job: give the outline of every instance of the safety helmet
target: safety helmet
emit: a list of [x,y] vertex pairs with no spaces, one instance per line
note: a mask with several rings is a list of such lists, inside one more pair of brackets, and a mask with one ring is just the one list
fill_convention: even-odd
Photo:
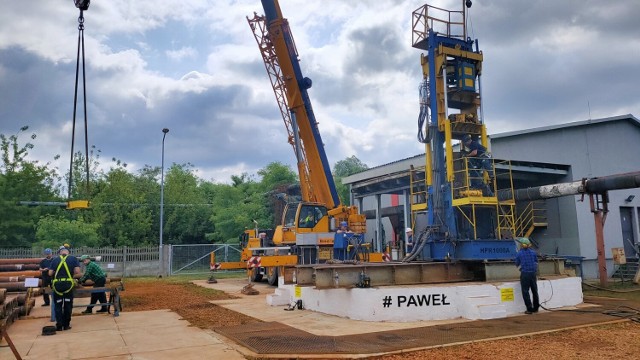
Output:
[[405,233],[413,232],[412,228],[408,227],[405,229]]
[[523,238],[518,238],[517,240],[521,245],[523,247],[527,247],[531,246],[531,243],[529,239],[525,237],[521,237]]
[[347,221],[344,221],[340,222],[340,227],[347,227],[348,225]]

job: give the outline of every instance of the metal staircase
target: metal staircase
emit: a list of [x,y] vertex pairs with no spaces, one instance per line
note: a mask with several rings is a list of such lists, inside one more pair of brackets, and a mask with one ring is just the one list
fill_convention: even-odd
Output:
[[518,237],[529,237],[536,228],[542,228],[547,226],[547,217],[545,205],[543,200],[529,202],[524,208],[518,210],[518,216],[516,220],[516,233]]
[[626,258],[626,264],[616,265],[616,269],[611,277],[615,280],[618,279],[622,281],[629,280],[633,280],[638,272],[640,265],[638,258]]

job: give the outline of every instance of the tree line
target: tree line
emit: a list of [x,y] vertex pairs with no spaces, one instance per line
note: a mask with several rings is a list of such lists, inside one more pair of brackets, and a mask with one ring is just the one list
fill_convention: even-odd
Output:
[[[87,157],[80,152],[73,155],[71,170],[62,171],[51,164],[27,159],[37,135],[31,133],[30,140],[22,144],[20,136],[29,129],[26,125],[15,135],[0,135],[0,247],[15,247],[54,248],[63,243],[68,243],[75,247],[134,246],[158,245],[159,241],[161,167],[146,165],[135,173],[130,172],[124,162],[114,159],[108,170],[100,170],[100,151],[92,147]],[[197,178],[192,164],[173,164],[166,170],[164,181],[163,241],[167,244],[234,243],[245,229],[254,227],[254,221],[262,228],[273,228],[279,222],[284,202],[295,198],[295,188],[299,189],[298,176],[289,166],[276,161],[268,164],[254,175],[246,173],[231,176],[230,183],[216,183]],[[348,188],[342,184],[341,179],[368,168],[356,156],[350,156],[334,164],[333,173],[342,202],[349,203]],[[20,205],[20,202],[42,203],[49,202],[63,202],[80,199],[90,200],[90,209],[67,210],[60,206]],[[68,182],[70,171],[73,181],[69,192]],[[87,160],[89,165],[89,180],[85,169]]]

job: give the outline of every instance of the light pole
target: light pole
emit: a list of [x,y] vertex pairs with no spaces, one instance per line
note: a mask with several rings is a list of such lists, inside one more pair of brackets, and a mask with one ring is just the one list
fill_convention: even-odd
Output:
[[161,276],[164,275],[163,248],[163,226],[164,204],[164,144],[166,135],[169,131],[168,127],[162,129],[163,134],[162,143],[162,149],[161,172],[161,183],[160,206],[160,219],[159,242],[159,271]]

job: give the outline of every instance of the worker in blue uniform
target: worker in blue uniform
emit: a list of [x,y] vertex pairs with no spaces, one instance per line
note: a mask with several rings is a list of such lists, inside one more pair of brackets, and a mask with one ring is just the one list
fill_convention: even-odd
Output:
[[70,323],[74,297],[73,290],[75,284],[75,280],[81,277],[80,265],[77,258],[69,254],[69,250],[66,246],[61,246],[58,251],[59,256],[54,258],[49,269],[49,276],[52,277],[52,291],[55,313],[56,327],[58,331],[71,329]]
[[[49,270],[53,259],[52,252],[51,248],[46,248],[44,251],[45,258],[42,259],[39,265],[39,269],[41,272],[41,276],[43,283],[43,288],[48,288],[51,284],[51,278],[49,275]],[[41,306],[50,306],[50,296],[47,292],[43,292],[43,298],[44,302]]]
[[[531,247],[531,241],[527,238],[517,238],[521,248],[516,255],[515,260],[516,267],[517,265],[521,273],[520,277],[520,281],[523,299],[526,307],[525,314],[532,314],[538,312],[540,305],[537,284],[537,277],[538,263],[537,254]],[[530,295],[530,290],[533,300],[533,302]]]
[[[469,159],[469,166],[471,175],[470,184],[472,188],[481,189],[485,187],[486,195],[493,196],[492,186],[494,177],[494,171],[490,154],[484,146],[472,138],[471,134],[466,134],[463,138],[463,143],[465,148],[463,154],[465,156]],[[483,170],[486,171],[489,178],[489,185],[484,184],[481,178]]]

